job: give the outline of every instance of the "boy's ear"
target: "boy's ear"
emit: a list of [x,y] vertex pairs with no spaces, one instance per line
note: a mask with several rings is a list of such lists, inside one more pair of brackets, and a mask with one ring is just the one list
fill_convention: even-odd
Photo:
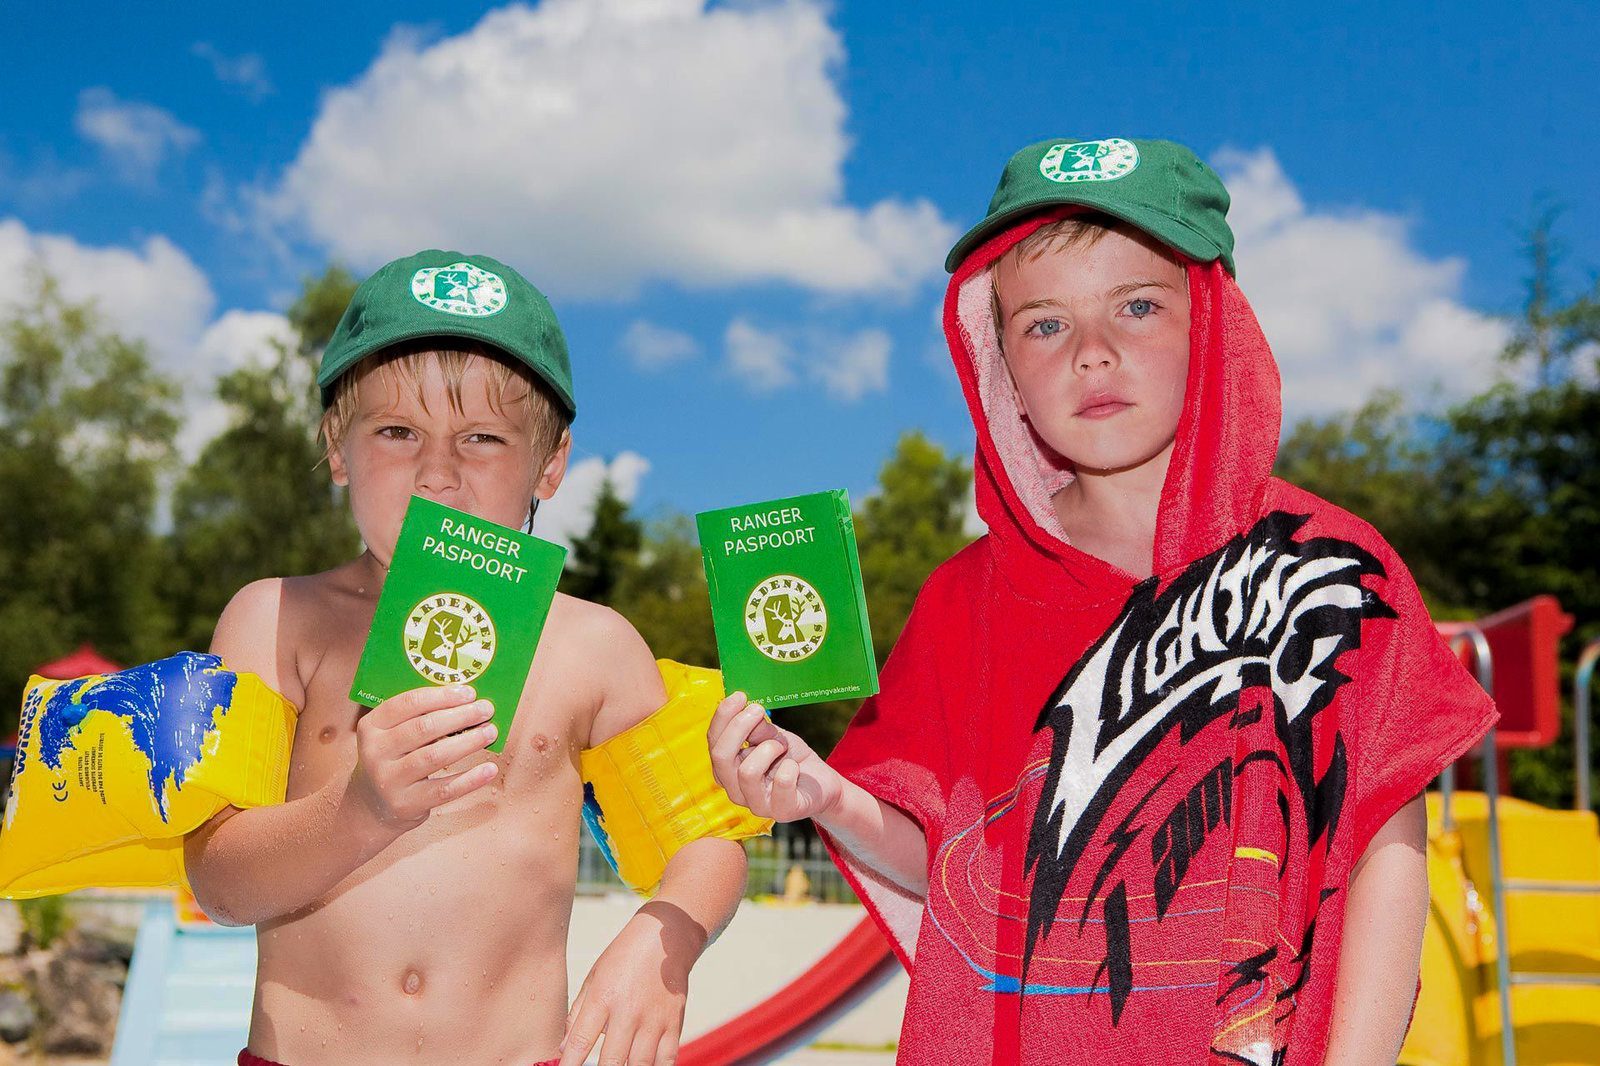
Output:
[[534,492],[535,497],[541,500],[548,500],[553,496],[563,479],[567,468],[572,443],[570,431],[563,431],[562,439],[547,461],[536,484]]
[[327,458],[331,479],[334,485],[345,488],[349,483],[348,469],[342,454],[342,449],[330,449]]

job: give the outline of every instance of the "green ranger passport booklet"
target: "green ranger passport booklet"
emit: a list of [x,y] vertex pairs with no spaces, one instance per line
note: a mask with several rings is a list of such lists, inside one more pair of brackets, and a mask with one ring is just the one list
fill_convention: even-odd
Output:
[[727,691],[739,690],[769,708],[872,695],[879,689],[849,501],[843,489],[697,514],[697,525],[710,592],[720,662]]
[[410,502],[349,696],[371,707],[396,694],[427,685],[468,684],[493,703],[498,735],[490,750],[502,751],[564,564],[566,549],[521,532],[415,496]]

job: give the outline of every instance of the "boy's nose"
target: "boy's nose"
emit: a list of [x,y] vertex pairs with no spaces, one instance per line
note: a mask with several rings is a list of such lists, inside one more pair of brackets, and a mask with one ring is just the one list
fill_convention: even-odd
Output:
[[424,448],[416,475],[415,484],[419,494],[432,497],[458,489],[461,483],[459,458],[452,442],[435,442]]
[[1113,370],[1120,364],[1120,358],[1114,346],[1098,335],[1084,335],[1074,356],[1074,368],[1080,374],[1098,370]]

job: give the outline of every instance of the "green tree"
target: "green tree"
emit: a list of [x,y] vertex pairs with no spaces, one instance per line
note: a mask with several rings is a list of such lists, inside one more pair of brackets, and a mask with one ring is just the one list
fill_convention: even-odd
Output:
[[583,536],[574,539],[566,568],[562,574],[559,587],[562,592],[597,603],[610,604],[618,582],[637,557],[642,543],[641,523],[630,516],[628,504],[617,495],[614,484],[608,474],[603,480],[594,506],[591,526]]
[[[1303,421],[1294,429],[1279,456],[1282,476],[1370,520],[1389,538],[1413,571],[1436,617],[1479,617],[1544,592],[1556,595],[1579,622],[1564,651],[1569,664],[1582,640],[1600,635],[1600,389],[1600,287],[1569,297],[1556,284],[1557,245],[1550,231],[1555,215],[1545,212],[1527,239],[1531,271],[1526,302],[1502,358],[1512,376],[1435,417],[1407,417],[1393,396],[1380,396],[1353,416]],[[1551,748],[1511,753],[1512,786],[1517,795],[1550,805],[1570,804],[1573,784],[1569,708],[1568,728]]]
[[1425,445],[1424,438],[1442,439],[1444,429],[1436,420],[1406,413],[1399,393],[1382,390],[1355,412],[1297,422],[1279,450],[1275,473],[1291,483],[1304,487],[1371,522],[1408,562],[1436,617],[1447,617],[1453,608],[1469,601],[1468,583],[1450,557],[1437,551],[1440,529],[1455,501],[1447,497],[1440,478],[1441,457],[1438,448]]
[[[879,491],[858,505],[854,518],[876,654],[881,665],[902,630],[918,591],[934,568],[969,542],[962,526],[971,474],[966,461],[948,455],[919,432],[905,434],[881,470]],[[706,581],[694,522],[684,515],[669,515],[646,526],[636,552],[616,554],[622,559],[610,604],[636,627],[656,655],[695,665],[717,665],[717,653]],[[775,719],[824,753],[831,751],[861,702],[853,699],[775,711]]]
[[969,464],[963,457],[951,456],[916,430],[903,434],[879,474],[879,491],[860,502],[855,512],[856,532],[871,616],[873,643],[881,664],[898,638],[920,589],[933,569],[973,539],[963,528],[972,476]]
[[717,652],[711,617],[708,591],[695,526],[686,515],[669,515],[651,523],[644,529],[637,552],[628,558],[618,577],[610,604],[634,625],[657,656],[697,666],[716,666]]
[[161,544],[151,531],[162,476],[172,463],[179,392],[176,383],[152,370],[144,347],[107,330],[91,306],[65,301],[52,279],[35,274],[21,308],[0,324],[0,500],[0,580],[0,691],[10,694],[4,701],[6,722],[16,722],[15,700],[32,668],[88,640],[112,658],[134,663],[159,656],[170,643],[171,621],[158,594]]
[[[932,571],[971,540],[962,527],[972,474],[964,458],[950,455],[917,430],[903,434],[879,474],[879,490],[859,503],[853,514],[875,652],[881,668],[903,629],[918,592]],[[775,721],[801,735],[818,752],[830,752],[860,705],[860,700],[838,701],[775,712]]]
[[359,540],[342,491],[331,486],[315,431],[322,411],[314,379],[321,356],[357,281],[341,267],[331,266],[319,277],[305,279],[301,294],[286,315],[297,334],[297,344],[278,346],[271,363],[241,367],[218,379],[217,394],[231,410],[230,425],[206,446],[178,484],[173,500],[171,597],[181,643],[205,648],[218,615],[236,589],[259,577],[316,572],[348,559],[359,550]]

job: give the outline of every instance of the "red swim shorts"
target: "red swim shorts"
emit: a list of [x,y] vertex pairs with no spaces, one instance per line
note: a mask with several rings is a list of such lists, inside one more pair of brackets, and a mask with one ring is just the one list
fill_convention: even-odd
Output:
[[[283,1066],[285,1065],[254,1055],[247,1048],[239,1053],[237,1061],[238,1066]],[[549,1059],[539,1063],[533,1064],[533,1066],[558,1066],[559,1059]]]

